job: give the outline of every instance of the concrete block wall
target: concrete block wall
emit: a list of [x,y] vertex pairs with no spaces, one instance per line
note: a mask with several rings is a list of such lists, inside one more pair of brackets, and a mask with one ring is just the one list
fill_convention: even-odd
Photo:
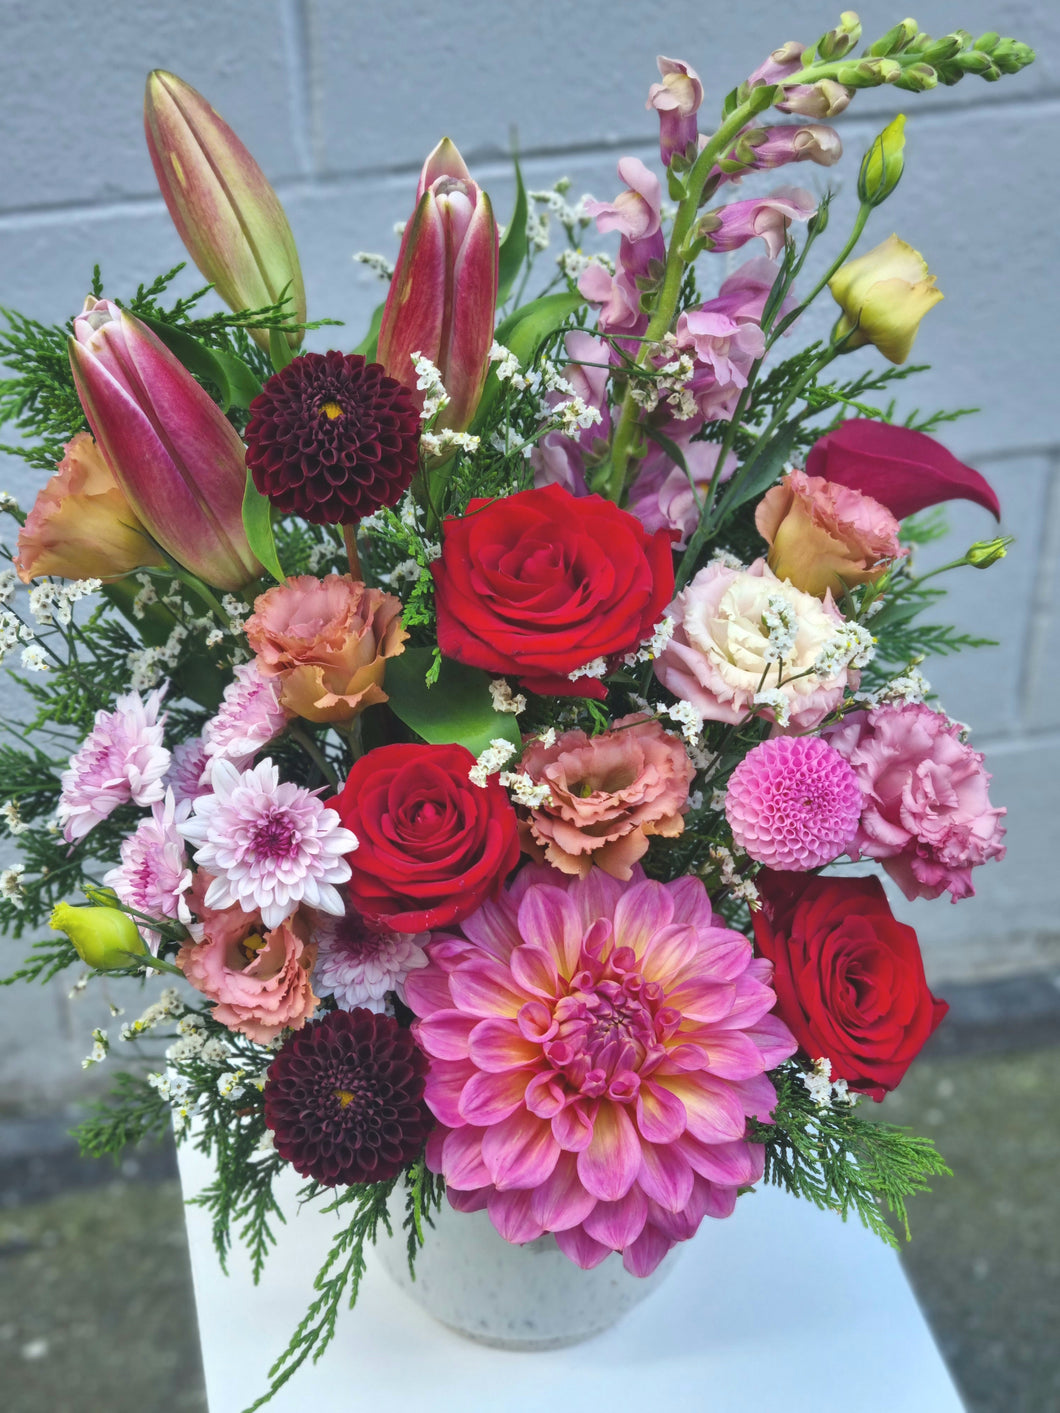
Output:
[[[617,192],[615,162],[625,151],[656,161],[656,121],[643,104],[658,52],[693,62],[706,82],[706,110],[785,38],[811,40],[836,20],[840,4],[679,0],[648,6],[628,0],[538,0],[517,7],[470,0],[224,0],[2,0],[5,40],[0,56],[5,138],[0,157],[0,302],[44,320],[63,320],[79,308],[96,260],[112,293],[126,294],[185,255],[156,190],[139,123],[143,81],[151,67],[171,68],[200,89],[241,135],[278,187],[300,247],[312,316],[337,316],[348,327],[315,334],[313,347],[354,345],[383,288],[351,255],[362,248],[395,254],[394,223],[408,216],[418,165],[442,133],[452,135],[504,218],[513,194],[505,153],[510,127],[516,126],[529,184],[541,188],[570,175],[574,192]],[[1010,858],[981,871],[976,900],[911,909],[936,979],[1046,965],[1060,957],[1052,887],[1060,774],[1060,615],[1056,608],[1060,517],[1060,442],[1054,345],[1060,314],[1054,269],[1060,193],[1049,169],[1060,105],[1060,9],[1046,0],[928,0],[916,13],[928,31],[999,29],[1037,47],[1036,65],[993,86],[974,79],[924,95],[862,92],[838,124],[849,159],[828,173],[805,165],[772,181],[840,189],[831,224],[837,245],[849,219],[858,155],[889,114],[908,113],[907,177],[869,232],[883,239],[893,228],[927,255],[946,297],[921,330],[915,357],[933,368],[900,391],[903,406],[983,408],[945,431],[943,441],[985,472],[998,489],[1017,549],[989,573],[953,576],[952,618],[1000,641],[1000,647],[931,664],[930,675],[951,714],[970,723],[994,773],[993,794],[1010,809]],[[28,1058],[27,998],[0,992],[0,1071],[19,1094],[50,1092],[53,1074],[70,1081],[93,1021],[71,1020],[59,990],[32,1005],[36,1055]],[[993,521],[976,506],[955,508],[948,551],[990,534]],[[860,6],[866,32],[881,33],[903,16],[899,6],[868,0]],[[19,463],[0,467],[5,486],[29,504],[36,488]],[[53,1064],[38,1057],[41,1029],[54,1034]],[[812,337],[831,322],[824,308],[797,337]],[[183,291],[201,282],[192,270],[180,278]],[[863,351],[850,361],[867,368],[875,356]]]

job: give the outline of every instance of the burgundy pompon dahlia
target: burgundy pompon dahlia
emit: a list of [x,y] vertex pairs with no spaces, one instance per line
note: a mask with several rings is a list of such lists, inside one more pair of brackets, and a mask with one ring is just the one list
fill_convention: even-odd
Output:
[[389,1180],[422,1151],[434,1121],[423,1099],[428,1062],[408,1030],[391,1017],[360,1009],[330,1012],[291,1035],[270,1066],[264,1090],[265,1123],[273,1131],[276,1151],[301,1175],[328,1186]]
[[250,419],[245,430],[246,460],[256,486],[282,513],[299,515],[312,523],[354,523],[383,507],[394,507],[417,471],[420,419],[409,389],[362,356],[332,350],[325,354],[308,353],[295,358],[286,368],[270,377],[250,407]]

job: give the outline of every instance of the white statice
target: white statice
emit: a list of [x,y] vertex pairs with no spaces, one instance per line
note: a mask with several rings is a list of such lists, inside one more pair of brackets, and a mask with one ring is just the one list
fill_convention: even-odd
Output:
[[585,402],[581,397],[575,395],[558,404],[552,410],[552,417],[558,422],[558,429],[561,434],[573,439],[578,439],[581,432],[602,422],[602,415],[599,409]]
[[24,647],[21,654],[21,665],[26,670],[36,672],[44,672],[49,670],[49,663],[44,649],[40,644],[33,642]]
[[158,598],[157,591],[151,575],[145,572],[135,575],[136,580],[141,586],[132,603],[132,614],[138,620],[143,620],[147,607],[157,602]]
[[232,1098],[241,1095],[246,1087],[246,1072],[240,1069],[233,1071],[229,1071],[222,1074],[217,1081],[217,1091],[222,1098]]
[[664,709],[664,714],[679,726],[686,743],[691,746],[697,745],[703,730],[703,719],[695,710],[691,703],[684,701],[679,701]]
[[516,753],[517,747],[505,738],[493,738],[488,747],[478,756],[474,765],[469,769],[468,776],[473,783],[481,788],[486,788],[488,777],[501,771],[511,757]]
[[519,715],[527,708],[527,698],[522,694],[514,694],[508,682],[503,678],[491,680],[489,687],[494,711],[503,714]]
[[[791,655],[795,646],[799,625],[794,604],[781,594],[770,594],[762,614],[762,622],[767,635],[767,641],[762,654],[765,661],[771,663],[784,663]],[[831,677],[836,673],[823,674]]]
[[834,636],[822,649],[814,663],[814,672],[821,678],[833,678],[847,668],[859,669],[868,665],[875,653],[875,640],[869,630],[854,622],[844,622],[837,630]]
[[447,405],[450,400],[438,368],[427,356],[417,350],[410,356],[417,376],[416,388],[424,393],[424,400],[421,412],[421,421],[426,424]]
[[379,278],[384,281],[388,281],[392,278],[394,271],[394,265],[382,255],[377,253],[364,251],[356,251],[352,257],[355,262],[363,265]]
[[0,513],[8,513],[17,516],[21,514],[19,504],[15,498],[5,491],[0,491]]
[[569,680],[573,682],[585,678],[601,680],[606,674],[608,669],[607,661],[602,656],[598,656],[567,674]]
[[420,439],[420,448],[423,455],[428,458],[441,456],[454,448],[470,453],[476,451],[481,441],[478,436],[467,432],[444,428],[437,432],[422,431]]
[[544,749],[549,749],[555,744],[557,737],[557,733],[555,727],[549,726],[539,733],[536,739]]
[[0,604],[6,605],[11,603],[20,586],[18,575],[14,569],[8,569],[0,572]]
[[602,265],[614,274],[613,263],[598,254],[588,255],[579,248],[567,247],[556,258],[556,262],[562,274],[573,283],[577,283],[588,267],[592,264]]
[[891,703],[918,704],[924,703],[931,692],[931,685],[916,666],[912,666],[907,672],[891,680],[880,694],[880,701]]
[[730,552],[722,548],[717,548],[711,553],[710,562],[735,571],[742,571],[745,567],[741,560]]
[[26,870],[23,865],[15,865],[0,872],[0,897],[17,909],[21,909],[24,905],[24,889],[22,880]]
[[667,614],[655,625],[651,637],[642,641],[638,651],[624,655],[623,661],[625,665],[631,666],[652,661],[660,654],[673,636],[675,625],[673,617]]
[[41,627],[49,627],[58,624],[65,626],[71,623],[73,615],[73,606],[81,599],[99,590],[102,582],[98,579],[87,579],[66,583],[43,578],[29,589],[28,601],[30,612]]
[[714,811],[720,813],[724,813],[726,804],[727,792],[726,788],[721,788],[715,787],[712,791],[710,801],[710,808]]
[[5,803],[0,809],[0,817],[11,836],[16,837],[25,832],[29,827],[22,818],[19,802],[12,800]]
[[541,251],[547,249],[550,242],[550,223],[548,211],[538,211],[532,208],[528,211],[527,224],[527,236],[529,244],[534,250]]
[[762,708],[770,711],[777,726],[783,729],[790,725],[791,709],[791,703],[789,695],[779,688],[766,688],[754,693],[752,700],[753,707]]
[[508,789],[517,803],[531,810],[540,808],[544,805],[550,805],[554,803],[549,786],[546,782],[538,783],[527,772],[502,772],[499,777],[501,785]]
[[731,851],[723,845],[714,845],[709,850],[710,856],[718,865],[722,883],[734,897],[739,898],[746,902],[752,911],[756,911],[760,906],[758,890],[752,880],[741,875]]
[[109,1051],[109,1040],[105,1031],[97,1028],[92,1031],[93,1046],[91,1050],[81,1063],[83,1069],[88,1069],[94,1065],[102,1062],[107,1058]]
[[184,1006],[176,987],[167,987],[160,994],[158,1000],[151,1004],[136,1021],[121,1026],[121,1040],[126,1041],[134,1040],[147,1033],[160,1023],[180,1017],[184,1012]]
[[230,1047],[220,1038],[213,1036],[205,1041],[199,1056],[200,1060],[204,1063],[216,1066],[224,1065],[228,1063],[231,1053]]
[[809,1093],[815,1105],[819,1108],[827,1108],[837,1104],[852,1106],[857,1103],[859,1096],[849,1091],[847,1080],[840,1078],[835,1080],[831,1080],[832,1064],[828,1058],[821,1057],[815,1060],[811,1069],[800,1071],[799,1078]]
[[222,608],[230,620],[240,622],[251,614],[250,604],[230,593],[222,595],[221,604]]
[[522,372],[518,357],[509,349],[495,341],[490,349],[489,360],[495,365],[494,372],[501,383],[509,382],[516,390],[524,390],[528,385],[528,379]]
[[206,1042],[206,1038],[201,1031],[193,1030],[181,1036],[168,1047],[165,1052],[167,1060],[178,1062],[199,1058]]

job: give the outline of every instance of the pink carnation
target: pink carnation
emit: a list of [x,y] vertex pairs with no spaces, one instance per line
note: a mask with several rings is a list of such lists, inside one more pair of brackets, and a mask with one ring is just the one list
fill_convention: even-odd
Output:
[[753,859],[779,871],[807,871],[831,862],[841,854],[854,837],[863,801],[854,771],[845,760],[819,737],[777,737],[754,747],[738,765],[729,780],[724,808],[735,842]]
[[853,766],[864,800],[860,823],[850,850],[852,856],[879,860],[908,898],[935,898],[948,889],[953,901],[972,895],[971,868],[1005,856],[1003,818],[1007,810],[991,806],[988,796],[989,775],[983,768],[983,756],[960,739],[961,727],[924,704],[886,705],[851,715],[825,733],[830,744]]
[[158,717],[165,687],[154,690],[144,701],[135,691],[117,698],[113,712],[98,711],[91,731],[70,761],[68,769],[62,773],[58,818],[67,842],[76,843],[121,805],[131,802],[147,807],[162,799],[164,791],[163,778],[170,764],[170,753],[163,745],[164,714]]
[[[123,840],[120,847],[121,864],[104,874],[103,883],[114,890],[120,902],[150,917],[175,919],[186,925],[192,920],[184,895],[193,880],[179,826],[188,816],[191,806],[189,799],[177,803],[171,790],[167,790],[164,801],[155,803],[151,815],[141,821],[134,832]],[[153,953],[157,955],[161,934],[137,920],[140,930]]]
[[536,860],[546,861],[564,873],[586,876],[594,863],[614,877],[629,880],[633,866],[647,850],[650,834],[675,837],[684,831],[683,814],[694,769],[681,740],[650,719],[635,714],[614,722],[614,729],[591,737],[581,730],[566,731],[550,747],[532,739],[522,757],[521,768],[536,783],[547,786],[552,800],[532,810],[521,828],[523,846]]
[[238,905],[217,910],[206,906],[205,901],[211,879],[201,871],[194,877],[192,907],[200,921],[191,928],[196,940],[182,947],[175,960],[192,986],[216,1003],[212,1014],[217,1021],[259,1043],[267,1043],[285,1028],[300,1029],[313,1013],[319,1000],[312,991],[311,977],[317,949],[308,939],[308,921],[299,913],[267,932],[259,912],[246,913]]
[[250,764],[256,754],[284,729],[289,715],[280,702],[280,680],[263,675],[257,660],[234,667],[234,680],[225,688],[222,704],[214,718],[207,722],[202,734],[203,751],[210,765],[218,759],[228,760],[240,771]]
[[703,884],[690,876],[663,885],[635,870],[633,885],[618,882],[596,868],[584,880],[532,865],[523,869],[505,892],[463,921],[460,934],[439,936],[428,947],[431,965],[407,978],[406,997],[419,1018],[414,1032],[431,1059],[425,1098],[441,1125],[428,1142],[427,1163],[446,1177],[451,1203],[462,1211],[484,1208],[504,1239],[521,1244],[550,1231],[569,1258],[588,1269],[618,1250],[631,1273],[647,1275],[675,1243],[693,1235],[705,1215],[729,1216],[739,1188],[762,1177],[763,1149],[745,1137],[749,1115],[768,1122],[777,1097],[765,1072],[794,1053],[795,1041],[775,1015],[770,963],[754,957],[747,939],[715,923]]

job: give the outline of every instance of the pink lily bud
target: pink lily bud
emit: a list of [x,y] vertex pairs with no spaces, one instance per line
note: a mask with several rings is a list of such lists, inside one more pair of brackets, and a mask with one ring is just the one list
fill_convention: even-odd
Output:
[[411,390],[418,406],[423,406],[423,392],[417,390],[411,355],[420,353],[437,367],[449,400],[440,413],[438,426],[458,431],[468,427],[482,393],[492,344],[498,283],[499,234],[488,196],[471,178],[455,145],[445,138],[428,157],[421,173],[416,209],[405,230],[380,327],[377,357],[387,373]]
[[109,301],[90,299],[74,321],[74,336],[69,342],[70,360],[77,392],[102,456],[141,524],[166,553],[210,586],[235,592],[263,572],[249,548],[241,516],[246,477],[243,441],[210,397],[148,327]]
[[[196,265],[232,310],[257,309],[280,302],[285,297],[293,322],[304,322],[306,315],[305,291],[296,247],[285,215],[276,193],[243,143],[198,92],[172,73],[157,69],[148,76],[145,97],[145,135],[157,181],[176,229]],[[262,347],[268,349],[269,331],[255,328],[249,332]],[[287,336],[293,347],[302,341],[300,330]]]
[[696,233],[709,249],[721,252],[737,249],[756,237],[763,238],[770,259],[775,259],[783,249],[788,228],[793,220],[806,221],[814,214],[818,204],[812,194],[800,188],[787,187],[779,189],[765,197],[736,202],[709,212],[700,218]]
[[646,107],[655,109],[660,114],[660,145],[662,161],[667,166],[675,154],[683,155],[698,142],[698,128],[696,114],[703,101],[703,86],[696,71],[683,62],[659,56],[657,62],[662,82],[651,85]]

